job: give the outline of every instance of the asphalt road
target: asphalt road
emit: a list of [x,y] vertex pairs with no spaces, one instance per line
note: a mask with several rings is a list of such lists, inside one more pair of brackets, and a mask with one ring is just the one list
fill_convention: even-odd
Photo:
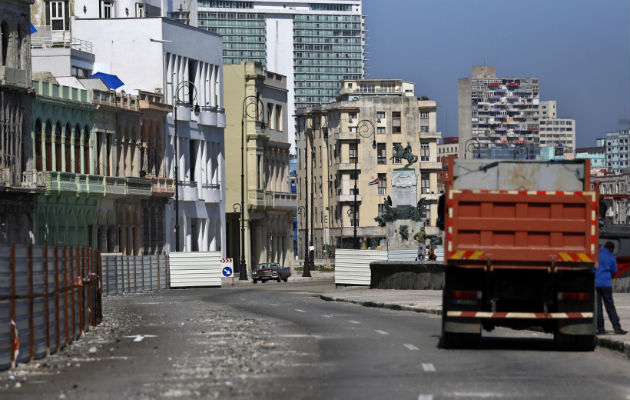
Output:
[[[69,348],[70,356],[56,355],[46,361],[47,368],[30,366],[14,372],[20,388],[11,383],[0,389],[0,398],[147,398],[344,399],[411,399],[415,400],[484,398],[563,399],[630,399],[630,362],[621,355],[605,350],[583,353],[554,351],[551,337],[544,334],[498,330],[484,337],[482,350],[444,350],[439,347],[440,317],[409,312],[370,308],[344,303],[324,302],[318,294],[333,289],[332,282],[315,282],[273,283],[237,288],[176,290],[161,294],[108,299],[106,305],[118,316],[111,331],[100,331],[96,345],[89,334],[85,343]],[[5,371],[0,379],[8,379]]]

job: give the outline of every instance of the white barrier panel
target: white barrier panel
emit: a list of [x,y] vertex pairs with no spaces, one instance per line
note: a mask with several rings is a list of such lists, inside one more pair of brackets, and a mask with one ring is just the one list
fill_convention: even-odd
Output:
[[387,251],[371,250],[336,249],[335,254],[335,284],[346,285],[364,285],[369,286],[371,278],[370,263],[374,261],[386,261],[388,256]]
[[185,287],[221,287],[221,252],[173,252],[169,254],[170,268],[170,288]]

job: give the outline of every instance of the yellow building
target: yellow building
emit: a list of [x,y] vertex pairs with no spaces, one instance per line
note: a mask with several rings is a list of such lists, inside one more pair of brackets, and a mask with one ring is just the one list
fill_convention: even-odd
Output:
[[[441,134],[436,131],[436,101],[420,100],[414,95],[414,84],[395,79],[345,81],[337,102],[319,106],[297,110],[298,193],[298,230],[299,256],[304,257],[305,232],[308,218],[309,242],[313,247],[315,258],[326,258],[331,247],[353,248],[355,225],[360,248],[376,248],[387,235],[374,219],[382,212],[384,200],[392,195],[391,172],[406,165],[406,160],[392,158],[394,145],[411,146],[413,154],[418,156],[418,162],[412,165],[417,174],[418,200],[425,199],[427,215],[428,233],[434,233],[437,216],[437,203],[439,196],[437,185],[437,173],[441,166],[437,159],[437,145]],[[356,222],[353,207],[357,203]]]
[[296,195],[291,193],[288,182],[289,168],[289,155],[286,76],[263,70],[261,63],[243,62],[237,65],[225,65],[223,71],[225,87],[224,94],[226,113],[225,143],[226,185],[227,256],[233,259],[237,272],[241,249],[241,173],[243,173],[244,195],[244,252],[250,278],[252,266],[265,262],[276,262],[285,267],[293,267],[293,245],[292,224],[296,206]]

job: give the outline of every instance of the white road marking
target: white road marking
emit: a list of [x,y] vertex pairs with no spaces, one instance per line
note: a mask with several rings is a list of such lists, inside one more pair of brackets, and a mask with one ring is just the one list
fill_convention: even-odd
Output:
[[354,320],[348,320],[349,323],[354,324],[361,324],[361,322]]
[[468,392],[452,392],[444,395],[451,397],[455,397],[474,398],[472,397],[481,398],[502,398],[507,396],[501,393],[485,392],[478,392],[474,393]]
[[268,305],[272,306],[278,306],[278,304],[272,303]]
[[325,314],[321,316],[324,318],[331,318],[335,316],[332,314]]
[[408,349],[408,350],[413,351],[418,351],[419,349],[419,348],[412,344],[404,344],[402,345]]
[[433,400],[433,398],[434,396],[430,394],[421,394],[418,396],[418,400]]
[[383,335],[389,335],[389,333],[385,331],[381,330],[375,330],[376,333]]
[[296,313],[297,312],[305,313],[307,311],[300,309],[295,309]]
[[427,372],[435,372],[436,370],[433,364],[431,363],[423,363],[422,366],[424,371]]
[[143,341],[144,338],[154,338],[158,336],[154,335],[145,335],[137,334],[139,335],[124,336],[127,338],[132,338],[134,339],[133,342],[139,342]]

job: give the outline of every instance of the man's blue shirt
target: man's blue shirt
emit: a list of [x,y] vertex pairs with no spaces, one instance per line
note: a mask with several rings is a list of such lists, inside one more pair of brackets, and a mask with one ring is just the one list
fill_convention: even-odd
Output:
[[616,258],[612,255],[608,249],[604,248],[599,248],[599,263],[598,268],[595,269],[595,287],[612,287],[611,279],[617,272],[617,267]]

